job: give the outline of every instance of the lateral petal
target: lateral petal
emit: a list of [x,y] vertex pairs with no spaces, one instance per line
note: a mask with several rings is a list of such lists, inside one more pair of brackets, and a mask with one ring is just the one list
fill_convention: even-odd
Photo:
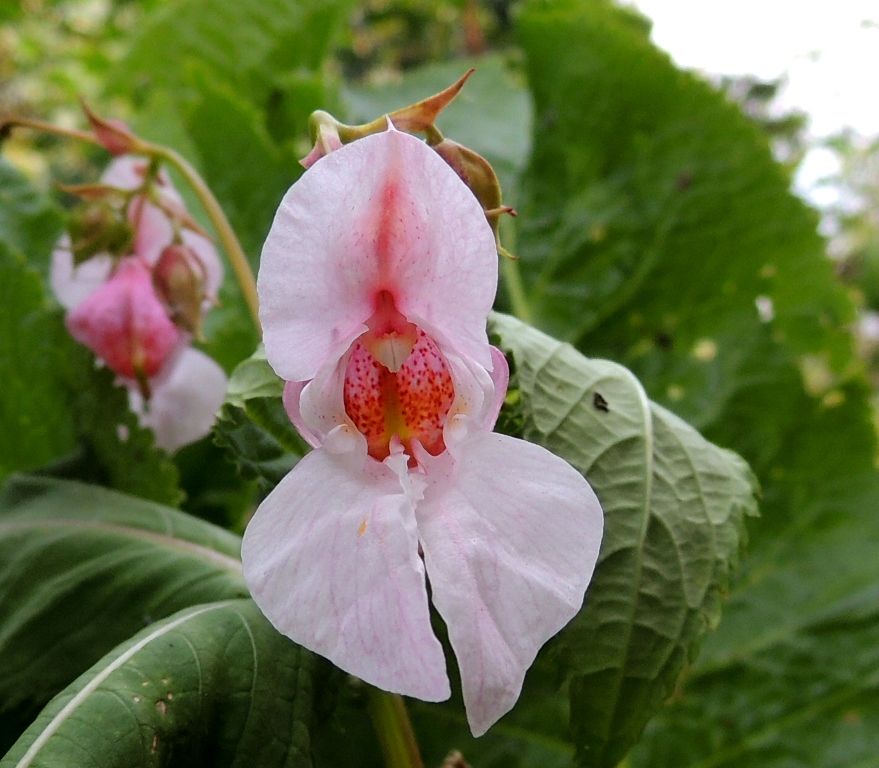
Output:
[[141,424],[151,428],[156,436],[156,444],[170,453],[208,434],[225,397],[227,379],[224,371],[212,358],[200,351],[186,346],[158,377],[152,381],[152,395],[148,403],[144,403],[142,396],[133,382],[129,386],[129,400],[132,410],[138,414]]
[[604,520],[598,500],[586,480],[567,463],[538,445],[497,434],[476,431],[441,457],[424,457],[429,484],[415,512],[434,604],[445,621],[461,673],[465,706],[472,733],[481,735],[515,704],[525,676],[540,647],[570,621],[580,608],[597,559]]
[[431,630],[423,564],[419,556],[413,509],[413,491],[405,485],[405,456],[391,456],[387,462],[403,460],[403,478],[388,465],[367,458],[365,450],[334,454],[321,448],[305,456],[261,504],[245,532],[242,550],[245,580],[258,606],[279,631],[305,647],[325,657],[348,672],[382,689],[435,702],[450,696],[442,647]]

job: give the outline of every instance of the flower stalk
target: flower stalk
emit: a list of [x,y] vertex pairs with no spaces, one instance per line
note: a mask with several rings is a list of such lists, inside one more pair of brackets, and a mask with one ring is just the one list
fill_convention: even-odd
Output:
[[368,710],[374,726],[386,764],[388,768],[424,768],[414,733],[404,701],[400,695],[386,692],[372,686],[368,686],[367,694],[368,700]]
[[219,239],[226,252],[256,328],[261,332],[259,317],[259,300],[257,295],[255,279],[246,256],[224,212],[208,186],[193,167],[180,155],[170,148],[145,142],[145,148],[151,157],[160,159],[177,170],[195,193],[212,223]]

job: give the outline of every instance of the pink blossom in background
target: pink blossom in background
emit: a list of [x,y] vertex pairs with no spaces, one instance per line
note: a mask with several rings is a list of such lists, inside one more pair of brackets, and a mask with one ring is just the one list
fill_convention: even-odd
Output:
[[[143,425],[154,429],[157,445],[170,452],[207,434],[225,396],[226,380],[224,372],[209,356],[190,347],[191,337],[172,322],[154,290],[151,274],[163,251],[174,242],[174,230],[167,212],[142,196],[135,197],[128,210],[135,233],[131,255],[118,259],[102,253],[75,266],[68,235],[61,238],[53,252],[49,278],[55,295],[68,312],[66,323],[73,337],[90,348],[129,390],[130,403]],[[199,234],[185,229],[180,233],[184,244],[190,247],[204,268],[205,312],[219,290],[223,275],[222,263],[211,241]],[[141,158],[126,156],[115,159],[101,177],[103,184],[132,191],[142,186],[148,163]],[[185,210],[184,205],[166,173],[159,171],[154,192],[169,210]],[[147,377],[151,397],[144,401],[138,375]]]
[[137,257],[129,257],[120,261],[112,275],[67,315],[66,326],[74,338],[94,351],[110,369],[123,378],[134,379],[141,375],[148,378],[156,376],[163,368],[174,350],[182,340],[182,333],[171,321],[154,293],[149,268]]
[[245,578],[256,603],[279,631],[376,687],[430,701],[447,699],[451,691],[442,647],[431,628],[428,595],[445,623],[461,674],[467,716],[474,734],[481,735],[516,703],[526,672],[541,646],[579,611],[597,558],[604,523],[599,503],[585,479],[567,463],[537,445],[491,432],[506,391],[508,372],[504,356],[487,343],[486,322],[498,284],[494,235],[476,198],[444,161],[421,141],[392,129],[348,144],[319,159],[285,195],[264,247],[258,281],[267,360],[287,383],[283,400],[293,423],[315,450],[303,458],[258,508],[245,533],[242,551]]

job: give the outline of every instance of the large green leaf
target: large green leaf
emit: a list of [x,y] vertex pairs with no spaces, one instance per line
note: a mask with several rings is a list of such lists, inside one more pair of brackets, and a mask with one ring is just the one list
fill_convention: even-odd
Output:
[[756,513],[753,479],[747,466],[738,456],[713,445],[677,417],[650,401],[633,375],[615,363],[585,358],[571,348],[508,316],[495,315],[490,328],[514,359],[523,437],[543,445],[578,468],[592,483],[605,511],[605,531],[599,563],[582,611],[547,648],[569,688],[571,699],[571,730],[581,764],[612,767],[638,738],[644,726],[673,689],[686,662],[693,657],[704,632],[720,620],[720,597],[726,587],[740,548],[744,515]]
[[247,596],[238,559],[240,540],[223,530],[169,508],[95,486],[47,478],[19,476],[9,481],[0,500],[0,683],[0,714],[19,707],[30,711],[42,705],[107,652],[140,629],[187,606],[221,599]]
[[722,416],[725,403],[752,382],[743,374],[741,342],[770,330],[773,341],[796,355],[819,355],[830,371],[841,372],[851,360],[851,343],[844,326],[853,319],[853,304],[835,280],[817,231],[817,215],[789,193],[788,173],[773,161],[767,139],[725,97],[699,78],[676,69],[667,56],[652,46],[641,23],[604,0],[532,0],[518,21],[536,106],[534,153],[523,183],[527,197],[520,207],[522,269],[533,322],[589,351],[629,364],[657,400],[703,426]]
[[735,586],[718,633],[706,639],[704,651],[671,709],[650,726],[648,739],[634,757],[638,765],[869,765],[877,731],[874,720],[876,683],[874,595],[876,476],[872,463],[876,448],[866,387],[856,367],[846,329],[853,307],[834,277],[815,231],[816,216],[788,194],[789,178],[772,162],[766,140],[722,96],[691,75],[677,71],[648,41],[642,24],[606,3],[565,2],[531,2],[519,21],[537,110],[534,157],[524,185],[528,192],[520,250],[528,305],[539,325],[558,329],[582,348],[627,362],[652,396],[699,426],[709,438],[739,450],[759,473],[764,489],[764,518],[755,525],[742,581]]
[[62,216],[60,210],[34,188],[18,170],[0,157],[0,242],[5,243],[10,249],[23,255],[32,265],[37,266],[44,271],[53,245],[60,234],[62,225]]
[[826,489],[836,497],[822,509],[808,508],[809,515],[820,518],[820,525],[807,525],[764,548],[750,566],[746,578],[731,595],[721,632],[707,643],[697,665],[690,672],[684,694],[673,701],[668,711],[649,726],[646,737],[633,754],[633,765],[655,768],[759,765],[768,768],[799,766],[829,768],[875,765],[879,744],[879,518],[879,481],[875,476],[847,479]]
[[159,8],[140,29],[114,85],[117,89],[128,90],[133,84],[144,91],[183,91],[189,86],[187,63],[197,61],[209,68],[215,80],[246,94],[252,103],[263,108],[279,75],[301,69],[315,70],[321,66],[339,25],[350,6],[349,2],[326,2],[294,0],[183,0]]
[[74,427],[67,411],[66,392],[56,376],[59,360],[54,347],[63,339],[63,332],[48,311],[38,274],[29,268],[21,257],[14,254],[0,240],[0,382],[0,483],[11,471],[33,469],[72,450],[75,445]]
[[310,734],[313,681],[317,659],[276,632],[249,599],[201,605],[185,609],[162,622],[147,628],[101,660],[53,700],[0,763],[3,768],[98,765],[107,768],[130,766],[258,766],[262,768],[310,766]]

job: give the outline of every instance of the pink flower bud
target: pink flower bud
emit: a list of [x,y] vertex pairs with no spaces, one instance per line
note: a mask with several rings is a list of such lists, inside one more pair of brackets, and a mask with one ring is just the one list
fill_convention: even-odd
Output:
[[197,337],[201,335],[203,308],[207,300],[206,291],[206,270],[194,249],[188,245],[175,243],[168,246],[163,250],[153,270],[152,277],[153,287],[158,298],[163,305],[170,319],[180,328],[191,333]]
[[119,120],[101,118],[88,107],[84,101],[82,106],[88,120],[97,140],[103,147],[116,156],[139,152],[143,142],[133,134],[125,123]]

